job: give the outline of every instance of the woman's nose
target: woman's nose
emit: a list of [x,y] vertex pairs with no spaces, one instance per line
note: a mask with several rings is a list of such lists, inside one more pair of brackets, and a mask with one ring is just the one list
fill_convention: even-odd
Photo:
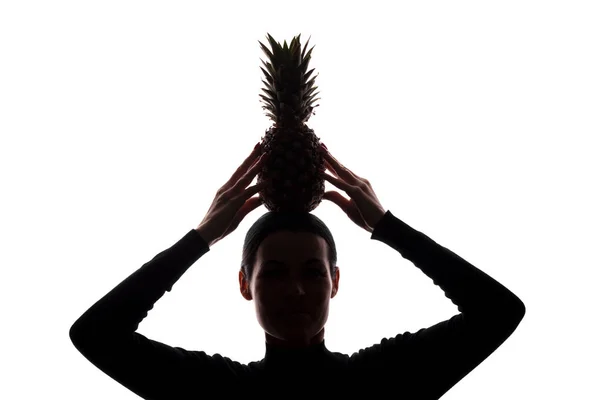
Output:
[[306,292],[304,288],[304,283],[300,280],[293,280],[291,284],[291,292],[295,295],[304,295]]

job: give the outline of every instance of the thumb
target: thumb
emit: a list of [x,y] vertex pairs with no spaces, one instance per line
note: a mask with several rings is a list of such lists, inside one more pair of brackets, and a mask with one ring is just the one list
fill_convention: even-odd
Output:
[[263,204],[263,200],[261,197],[255,196],[257,197],[252,197],[246,201],[244,205],[241,210],[243,210],[244,213],[242,218],[258,207]]

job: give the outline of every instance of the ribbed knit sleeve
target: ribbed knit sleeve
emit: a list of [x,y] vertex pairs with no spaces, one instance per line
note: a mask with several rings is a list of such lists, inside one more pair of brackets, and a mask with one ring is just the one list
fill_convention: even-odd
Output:
[[[410,398],[429,399],[439,398],[497,349],[513,332],[524,316],[526,307],[519,298],[504,286],[459,256],[408,225],[388,211],[375,227],[371,237],[392,247],[429,277],[458,308],[461,313],[427,328],[423,328],[414,333],[407,332],[388,339],[383,339],[381,343],[359,351],[351,356],[349,363],[352,369],[372,372],[363,374],[364,380],[380,381],[379,388],[388,387],[391,391],[399,389]],[[393,316],[382,316],[382,318],[393,318]]]

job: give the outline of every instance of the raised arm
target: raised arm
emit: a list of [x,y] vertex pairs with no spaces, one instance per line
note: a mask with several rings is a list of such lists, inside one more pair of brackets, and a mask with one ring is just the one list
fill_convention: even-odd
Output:
[[[404,388],[423,399],[436,399],[440,397],[490,355],[513,333],[525,314],[525,306],[521,300],[501,284],[451,251],[406,224],[387,211],[383,219],[376,226],[370,238],[386,243],[398,251],[429,277],[440,287],[461,313],[427,328],[421,329],[415,333],[406,332],[390,339],[383,339],[381,343],[359,351],[351,357],[351,363],[361,368],[366,366],[382,371],[397,381],[403,382]],[[396,383],[390,380],[390,389]]]
[[136,332],[140,323],[166,291],[171,291],[174,284],[210,247],[233,231],[246,215],[261,204],[260,198],[251,196],[258,192],[260,185],[248,186],[256,175],[261,165],[260,150],[258,144],[252,152],[236,170],[230,179],[218,191],[208,212],[196,229],[192,229],[174,245],[158,254],[122,282],[97,302],[78,319],[70,329],[69,334],[74,345],[90,362],[127,388],[146,399],[169,399],[188,398],[196,393],[196,397],[217,385],[223,395],[241,385],[226,385],[241,381],[247,372],[247,367],[218,354],[210,356],[201,351],[190,351],[151,340]]
[[209,250],[208,245],[194,228],[171,247],[161,252],[128,277],[98,301],[80,317],[76,321],[70,329],[69,334],[72,342],[79,352],[98,368],[122,385],[145,399],[169,399],[182,398],[190,393],[190,386],[193,382],[201,383],[200,388],[208,389],[207,385],[218,376],[221,381],[233,376],[227,365],[239,365],[219,355],[209,356],[205,352],[190,351],[177,347],[173,347],[150,339],[136,332],[140,323],[166,291],[171,291],[174,284],[186,271],[190,266]]

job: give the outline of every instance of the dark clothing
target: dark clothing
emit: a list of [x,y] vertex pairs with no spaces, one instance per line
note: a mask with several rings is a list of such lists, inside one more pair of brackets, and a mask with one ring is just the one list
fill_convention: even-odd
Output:
[[[505,287],[460,257],[402,221],[388,211],[372,232],[371,238],[391,246],[428,276],[458,308],[460,314],[414,333],[406,332],[349,355],[329,351],[323,342],[303,350],[285,349],[266,345],[265,357],[261,361],[242,364],[217,353],[211,356],[202,351],[192,351],[154,341],[136,332],[138,326],[153,306],[196,261],[210,249],[194,228],[169,248],[158,254],[100,299],[75,322],[69,332],[73,344],[88,360],[105,373],[144,399],[202,399],[241,394],[248,398],[293,397],[308,393],[314,398],[331,394],[356,396],[369,392],[368,398],[438,399],[490,355],[513,333],[525,314],[525,306],[521,300]],[[230,332],[222,333],[232,338]]]

